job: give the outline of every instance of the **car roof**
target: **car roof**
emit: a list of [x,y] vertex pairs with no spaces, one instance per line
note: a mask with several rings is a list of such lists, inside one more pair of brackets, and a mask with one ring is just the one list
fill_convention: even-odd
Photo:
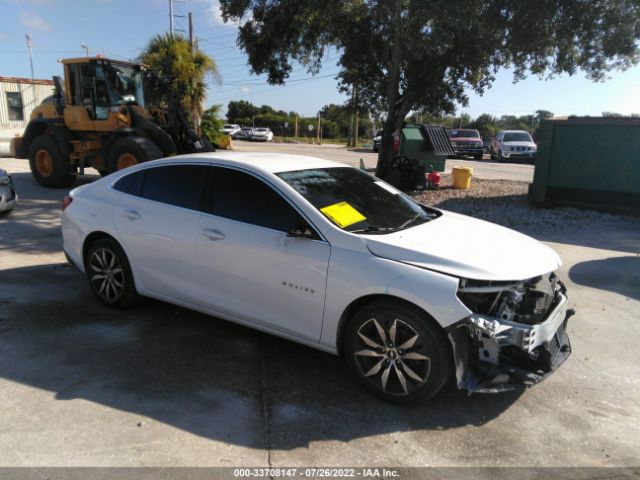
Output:
[[529,134],[530,133],[525,130],[504,130],[501,132],[506,133],[525,133]]
[[180,155],[141,164],[141,166],[152,164],[174,164],[182,161],[186,163],[197,161],[202,162],[221,164],[226,164],[232,166],[239,166],[272,174],[281,172],[321,168],[334,168],[338,167],[349,168],[354,168],[345,164],[324,159],[310,156],[287,154],[255,152],[240,152],[218,151],[220,152],[200,153],[196,154]]

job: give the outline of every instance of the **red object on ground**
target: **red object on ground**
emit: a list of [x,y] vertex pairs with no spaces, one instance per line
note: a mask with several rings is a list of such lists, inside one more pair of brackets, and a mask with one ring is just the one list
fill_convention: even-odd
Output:
[[400,143],[400,134],[397,130],[393,135],[393,137],[392,148],[394,152],[398,152],[399,151]]
[[438,187],[441,180],[441,176],[440,173],[436,171],[432,171],[427,175],[427,179],[431,184]]

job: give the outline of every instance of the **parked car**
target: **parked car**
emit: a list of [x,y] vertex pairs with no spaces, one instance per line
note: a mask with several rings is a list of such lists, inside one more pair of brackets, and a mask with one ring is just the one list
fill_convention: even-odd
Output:
[[63,244],[68,260],[86,274],[91,291],[108,307],[123,308],[132,305],[139,295],[155,298],[277,335],[342,357],[352,372],[365,387],[388,402],[404,403],[434,396],[452,376],[461,390],[494,392],[536,383],[558,367],[571,353],[566,327],[568,317],[566,289],[554,273],[562,263],[554,250],[523,234],[483,221],[422,205],[367,172],[333,161],[296,155],[226,152],[174,157],[133,166],[71,191],[63,202],[62,224]]
[[2,213],[10,211],[14,208],[18,198],[16,193],[12,179],[10,175],[4,170],[0,168],[0,213]]
[[233,138],[235,134],[236,134],[241,131],[241,129],[240,125],[236,124],[225,124],[222,129],[222,132],[228,135]]
[[477,160],[481,160],[483,155],[483,143],[478,130],[472,129],[453,129],[447,131],[448,136],[456,157],[467,156],[472,156]]
[[248,128],[244,127],[246,128],[241,128],[241,130],[235,133],[232,138],[238,140],[250,140],[253,134],[253,130],[252,128]]
[[496,159],[501,162],[516,158],[528,160],[534,162],[537,151],[537,147],[530,134],[523,130],[504,130],[499,132],[494,141],[491,148],[491,158]]
[[251,136],[251,141],[263,141],[268,142],[273,140],[273,132],[268,128],[258,127],[253,129],[253,132]]
[[381,139],[383,131],[384,130],[378,130],[373,138],[373,152],[378,153],[380,149],[381,143]]

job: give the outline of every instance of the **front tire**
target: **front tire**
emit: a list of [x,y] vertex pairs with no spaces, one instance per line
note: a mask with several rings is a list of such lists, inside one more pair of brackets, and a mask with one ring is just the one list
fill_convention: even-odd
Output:
[[109,172],[113,172],[151,160],[162,158],[162,151],[150,139],[136,136],[122,137],[115,143],[110,152],[108,162]]
[[138,297],[129,263],[125,253],[117,242],[112,239],[106,238],[95,241],[89,248],[85,260],[85,270],[91,289],[101,302],[110,307],[120,309],[129,307],[136,301]]
[[29,164],[32,175],[39,184],[45,187],[60,188],[64,188],[72,186],[75,180],[75,175],[72,174],[69,159],[65,158],[52,136],[44,134],[35,138],[31,144],[29,150]]
[[380,398],[388,402],[398,404],[407,404],[434,397],[443,387],[452,374],[452,363],[448,340],[443,331],[420,310],[400,302],[384,300],[372,302],[366,305],[355,314],[348,326],[344,341],[344,353],[351,371],[366,388]]

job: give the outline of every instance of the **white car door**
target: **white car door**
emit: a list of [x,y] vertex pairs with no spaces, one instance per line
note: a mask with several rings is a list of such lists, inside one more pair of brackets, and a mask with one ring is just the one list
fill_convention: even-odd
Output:
[[196,259],[196,240],[200,217],[199,207],[202,200],[208,167],[200,165],[165,165],[151,168],[136,172],[118,181],[114,186],[115,190],[125,190],[114,204],[114,219],[115,225],[138,281],[142,283],[143,288],[160,295],[185,300],[192,291],[190,272]]
[[[263,180],[243,171],[225,167],[212,167],[211,180],[207,200],[209,213],[203,213],[198,232],[198,283],[200,300],[212,311],[231,316],[240,320],[263,325],[314,341],[319,341],[322,325],[330,245],[320,237],[291,204]],[[298,236],[287,235],[294,227],[299,229]]]

